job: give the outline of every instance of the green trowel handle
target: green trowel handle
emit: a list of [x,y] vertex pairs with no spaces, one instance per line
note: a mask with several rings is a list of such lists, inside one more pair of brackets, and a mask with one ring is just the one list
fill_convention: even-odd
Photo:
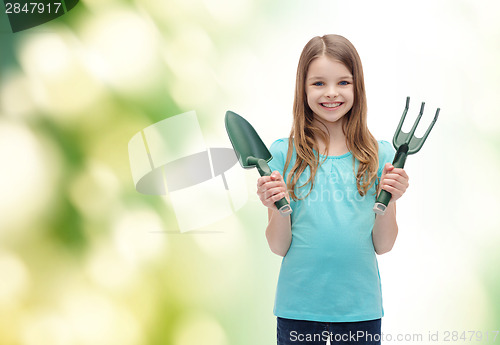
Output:
[[[282,216],[286,216],[290,214],[292,210],[286,198],[283,198],[274,203],[276,204],[275,205],[279,211]],[[258,159],[255,163],[256,166],[261,176],[270,176],[272,172],[271,171],[265,159]]]
[[[374,206],[373,211],[377,214],[384,215],[387,207],[392,197],[391,193],[390,193],[385,190],[381,190],[377,199]],[[405,143],[397,150],[392,165],[396,168],[403,168],[407,157],[408,147]]]

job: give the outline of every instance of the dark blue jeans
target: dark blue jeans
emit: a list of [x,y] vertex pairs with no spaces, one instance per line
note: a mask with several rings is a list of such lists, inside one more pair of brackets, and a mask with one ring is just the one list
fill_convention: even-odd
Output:
[[323,322],[307,321],[288,319],[277,317],[277,345],[325,345],[329,339],[331,345],[381,345],[381,319],[357,322]]

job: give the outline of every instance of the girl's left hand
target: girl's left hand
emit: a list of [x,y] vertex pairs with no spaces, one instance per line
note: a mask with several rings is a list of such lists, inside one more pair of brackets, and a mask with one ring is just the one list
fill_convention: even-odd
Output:
[[380,184],[380,189],[383,189],[390,193],[391,193],[392,197],[390,203],[394,202],[402,196],[405,192],[409,185],[409,178],[404,169],[400,168],[395,168],[391,163],[386,163],[381,177]]

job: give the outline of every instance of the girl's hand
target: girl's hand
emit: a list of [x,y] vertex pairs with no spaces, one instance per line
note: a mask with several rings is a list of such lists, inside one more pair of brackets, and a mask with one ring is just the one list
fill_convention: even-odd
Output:
[[276,205],[275,207],[274,202],[278,201],[284,197],[285,197],[289,203],[289,197],[286,184],[283,179],[281,175],[278,171],[274,171],[270,176],[262,176],[258,179],[257,186],[257,193],[263,205],[269,208],[276,210]]
[[380,184],[380,188],[385,190],[390,193],[391,193],[392,197],[390,203],[394,202],[402,196],[405,192],[409,185],[409,178],[404,170],[400,168],[395,168],[391,163],[386,163],[381,177]]

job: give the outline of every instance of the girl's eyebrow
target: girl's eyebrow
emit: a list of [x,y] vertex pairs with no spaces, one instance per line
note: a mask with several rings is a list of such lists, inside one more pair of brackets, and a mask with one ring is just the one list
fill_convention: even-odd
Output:
[[[308,78],[307,79],[307,80],[324,79],[326,78],[323,76],[312,76]],[[344,75],[346,76],[342,76],[337,79],[341,80],[348,79],[353,79],[353,76],[351,75]]]

